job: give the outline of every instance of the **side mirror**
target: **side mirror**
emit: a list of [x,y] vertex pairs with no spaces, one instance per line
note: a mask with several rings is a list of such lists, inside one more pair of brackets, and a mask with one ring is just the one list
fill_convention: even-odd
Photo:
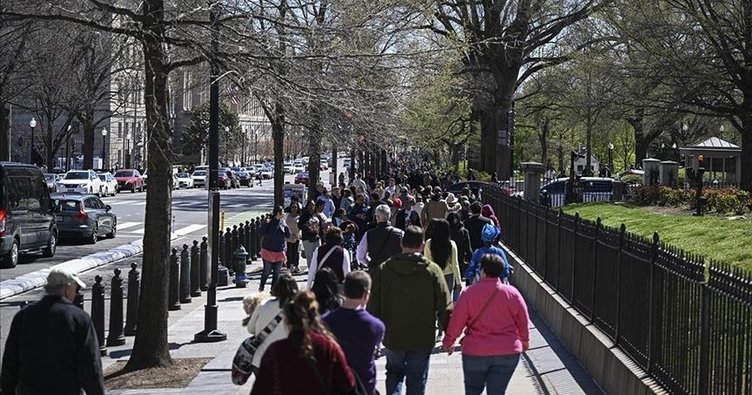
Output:
[[106,205],[105,208],[106,211],[110,211],[111,210],[111,206],[110,205]]

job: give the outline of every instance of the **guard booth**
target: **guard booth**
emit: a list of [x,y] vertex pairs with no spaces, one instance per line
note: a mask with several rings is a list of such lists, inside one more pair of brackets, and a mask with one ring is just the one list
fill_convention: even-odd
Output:
[[301,204],[301,210],[304,206],[306,201],[306,193],[307,189],[304,185],[300,184],[283,184],[284,206],[288,207],[290,204],[294,195]]

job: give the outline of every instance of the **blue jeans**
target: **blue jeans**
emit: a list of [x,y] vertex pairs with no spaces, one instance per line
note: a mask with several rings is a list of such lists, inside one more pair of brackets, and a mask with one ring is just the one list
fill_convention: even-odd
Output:
[[282,262],[272,262],[263,260],[263,269],[260,281],[259,291],[263,291],[268,277],[271,272],[272,278],[271,287],[273,288],[277,281]]
[[387,359],[386,366],[386,395],[401,395],[402,391],[402,383],[406,376],[407,395],[422,395],[425,393],[431,349],[423,352],[403,351],[397,351],[386,348],[385,353]]
[[520,358],[520,354],[497,356],[474,356],[462,354],[465,391],[465,395],[480,395],[487,386],[487,395],[501,395],[505,394],[508,384],[518,363]]
[[[452,296],[452,302],[454,303],[458,300],[459,296],[459,292],[454,289],[455,285],[455,283],[454,274],[445,274],[444,276],[448,289]],[[458,279],[459,282],[462,279]]]

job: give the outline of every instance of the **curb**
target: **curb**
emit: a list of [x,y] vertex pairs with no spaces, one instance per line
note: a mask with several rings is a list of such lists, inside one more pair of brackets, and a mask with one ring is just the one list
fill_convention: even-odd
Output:
[[[2,300],[45,285],[47,277],[52,268],[65,268],[70,270],[77,274],[93,268],[115,262],[119,260],[139,254],[143,252],[143,240],[137,240],[130,243],[116,247],[106,251],[102,251],[80,258],[71,260],[43,269],[11,279],[0,282],[0,300]],[[173,233],[171,239],[174,240],[178,237]]]

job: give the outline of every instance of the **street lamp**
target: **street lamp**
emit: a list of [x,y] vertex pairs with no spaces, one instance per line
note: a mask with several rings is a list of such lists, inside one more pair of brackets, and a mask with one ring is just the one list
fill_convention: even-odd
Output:
[[103,128],[101,132],[102,136],[102,170],[106,169],[108,167],[105,165],[106,145],[106,137],[108,133],[107,129]]
[[613,172],[614,167],[613,162],[613,154],[614,146],[610,141],[607,146],[608,150],[609,173],[608,176],[610,177]]
[[226,157],[225,161],[228,166],[230,165],[229,156],[230,158],[230,146],[229,139],[230,141],[229,134],[230,130],[229,126],[225,126],[224,128],[225,134],[225,153]]
[[30,157],[30,162],[31,164],[35,164],[34,155],[34,130],[37,125],[37,122],[33,116],[29,124],[29,125],[31,129],[31,136]]

